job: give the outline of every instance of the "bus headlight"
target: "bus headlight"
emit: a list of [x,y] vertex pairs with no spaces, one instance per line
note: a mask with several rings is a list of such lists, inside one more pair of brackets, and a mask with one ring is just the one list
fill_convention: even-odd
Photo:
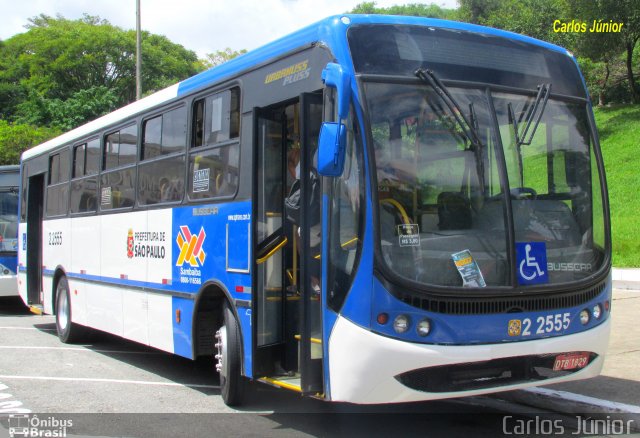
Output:
[[592,315],[595,319],[599,319],[601,317],[602,313],[602,308],[599,303],[592,307]]
[[589,322],[590,318],[590,316],[589,311],[585,309],[580,312],[580,322],[584,325],[585,325]]
[[393,327],[396,333],[400,334],[408,331],[410,322],[408,315],[399,315],[394,319],[393,323]]
[[416,328],[418,335],[422,337],[426,336],[430,333],[431,329],[431,323],[429,319],[425,318],[426,319],[422,319],[417,325],[417,328]]

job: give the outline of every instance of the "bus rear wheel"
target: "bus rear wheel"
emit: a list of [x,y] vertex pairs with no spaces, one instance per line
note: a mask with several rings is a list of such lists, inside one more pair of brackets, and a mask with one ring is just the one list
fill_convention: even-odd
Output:
[[215,333],[217,353],[215,357],[216,361],[216,369],[219,374],[221,395],[225,404],[229,406],[236,406],[241,404],[244,390],[244,383],[241,373],[241,337],[238,323],[229,306],[225,303],[223,310],[223,326]]
[[70,295],[67,278],[63,275],[59,280],[56,287],[56,328],[59,339],[64,343],[71,343],[78,342],[85,334],[85,328],[72,322],[72,313]]

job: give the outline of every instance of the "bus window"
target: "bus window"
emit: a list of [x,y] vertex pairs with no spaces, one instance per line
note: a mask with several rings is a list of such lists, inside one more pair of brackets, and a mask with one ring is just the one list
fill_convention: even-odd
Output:
[[99,139],[94,139],[80,145],[75,146],[73,150],[73,172],[71,185],[70,206],[71,213],[77,213],[92,212],[96,211],[97,205],[97,176],[91,176],[97,174],[98,170],[99,148]]
[[106,170],[125,165],[135,163],[137,144],[137,125],[132,125],[118,131],[108,134],[105,139],[105,145],[103,157],[103,170]]
[[69,150],[63,150],[58,153],[52,154],[49,159],[49,175],[46,202],[46,212],[47,216],[58,216],[67,214],[68,204],[68,185],[70,166]]
[[234,138],[239,137],[239,88],[234,88],[207,97],[196,101],[194,105],[194,147],[210,145]]
[[148,120],[143,123],[142,162],[139,167],[138,198],[140,205],[149,205],[164,202],[176,202],[182,200],[184,189],[184,164],[185,160],[183,155],[176,156],[177,153],[184,152],[186,144],[186,107],[180,107]]
[[236,87],[195,101],[194,108],[193,131],[194,135],[189,165],[189,199],[204,199],[216,197],[225,197],[234,195],[238,186],[239,174],[239,143],[230,141],[239,137],[240,111],[239,107],[240,97],[240,90]]
[[101,193],[100,204],[102,210],[106,210],[119,208],[132,207],[135,200],[135,191],[134,187],[135,175],[135,168],[128,168],[124,169],[102,174],[101,179]]

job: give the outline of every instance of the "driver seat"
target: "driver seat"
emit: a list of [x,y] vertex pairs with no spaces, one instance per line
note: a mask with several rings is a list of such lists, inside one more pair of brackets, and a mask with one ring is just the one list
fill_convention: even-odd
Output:
[[468,229],[472,228],[472,222],[471,207],[469,199],[463,194],[459,192],[442,192],[438,195],[437,202],[438,215],[439,221],[438,226],[440,230],[453,230]]

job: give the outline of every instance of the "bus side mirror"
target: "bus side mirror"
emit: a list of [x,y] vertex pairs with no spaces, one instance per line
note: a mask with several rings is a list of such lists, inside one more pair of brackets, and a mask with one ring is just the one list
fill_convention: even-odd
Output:
[[323,176],[332,177],[339,177],[343,172],[345,159],[346,129],[345,125],[339,122],[324,122],[321,127],[318,152],[318,173]]
[[344,70],[340,64],[334,63],[328,63],[322,73],[322,79],[327,87],[336,88],[338,115],[339,120],[345,119],[348,115],[350,100],[351,96],[350,79],[349,73]]
[[327,87],[331,87],[336,89],[336,93],[338,120],[337,122],[325,122],[322,124],[319,141],[318,156],[318,171],[321,176],[336,177],[341,175],[344,169],[346,138],[346,127],[342,124],[342,120],[348,117],[349,108],[351,96],[350,79],[349,73],[344,70],[340,64],[334,63],[328,63],[322,73],[322,79]]

